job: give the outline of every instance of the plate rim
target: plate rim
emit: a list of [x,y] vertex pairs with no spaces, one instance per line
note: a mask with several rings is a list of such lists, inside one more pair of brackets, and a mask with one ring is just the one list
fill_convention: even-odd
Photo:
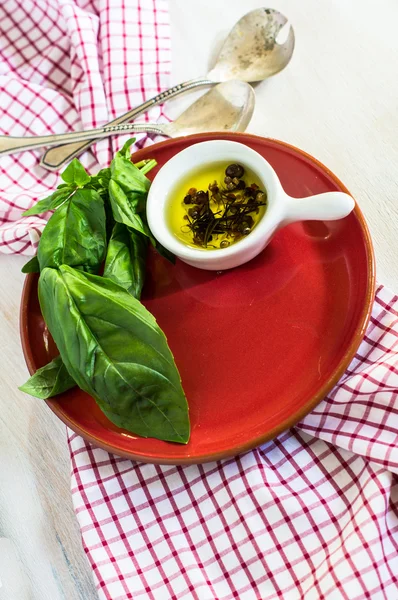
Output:
[[[302,408],[264,434],[230,449],[194,457],[187,456],[179,458],[157,457],[122,450],[87,431],[67,415],[55,399],[44,400],[54,414],[68,427],[87,441],[98,447],[118,456],[143,463],[166,465],[180,465],[199,464],[231,458],[247,452],[273,439],[295,425],[311,412],[333,388],[342,376],[354,357],[364,337],[370,319],[374,301],[376,288],[375,261],[374,249],[368,226],[355,198],[337,176],[319,160],[300,148],[281,140],[245,133],[219,132],[205,134],[194,134],[189,136],[170,139],[140,149],[132,155],[132,159],[140,158],[154,148],[158,149],[164,146],[172,146],[183,141],[193,143],[197,140],[230,138],[272,142],[289,150],[300,154],[314,163],[324,172],[345,192],[351,195],[355,201],[354,212],[363,233],[365,246],[367,250],[367,288],[365,300],[357,327],[346,351],[335,370],[315,395],[311,397]],[[19,322],[20,336],[23,353],[26,364],[31,375],[36,371],[32,351],[28,341],[28,301],[30,297],[32,286],[37,278],[37,274],[28,274],[22,288]]]

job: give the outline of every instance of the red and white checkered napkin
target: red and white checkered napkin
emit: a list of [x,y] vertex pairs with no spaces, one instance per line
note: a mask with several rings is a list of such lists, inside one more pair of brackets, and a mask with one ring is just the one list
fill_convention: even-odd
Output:
[[[170,44],[167,0],[0,0],[0,134],[19,136],[42,135],[98,127],[157,94],[168,86],[170,67]],[[0,253],[32,254],[46,220],[38,216],[21,218],[21,213],[37,200],[49,194],[58,183],[58,175],[47,171],[38,165],[38,160],[43,151],[39,150],[0,157]],[[84,153],[82,161],[92,172],[109,163],[111,156],[124,142],[126,137],[120,136],[96,143],[94,157],[91,152]],[[163,114],[161,108],[155,107],[139,119],[155,121]],[[137,137],[142,145],[143,135]]]
[[[369,329],[357,356],[335,390],[297,427],[264,446],[241,457],[202,466],[164,467],[139,464],[112,456],[85,443],[78,435],[68,432],[73,465],[72,494],[84,541],[101,599],[120,600],[131,598],[202,600],[256,599],[311,600],[398,599],[398,299],[384,288],[379,288]],[[33,135],[97,126],[161,91],[167,84],[170,59],[167,0],[5,0],[0,5],[0,126],[2,134]],[[21,219],[19,213],[55,187],[58,177],[38,167],[39,151],[0,158],[0,251],[29,254],[45,221],[36,217]],[[96,143],[95,156],[85,153],[83,163],[90,168],[109,162],[112,141]],[[145,118],[156,119],[163,113],[157,107]],[[112,144],[119,146],[123,141],[119,136]]]
[[398,297],[379,286],[369,328],[356,357],[337,386],[321,404],[295,428],[261,447],[242,456],[216,463],[183,467],[144,465],[110,455],[69,431],[69,440],[72,457],[72,494],[86,552],[92,566],[100,598],[110,600],[142,599],[259,600],[323,600],[398,600]]

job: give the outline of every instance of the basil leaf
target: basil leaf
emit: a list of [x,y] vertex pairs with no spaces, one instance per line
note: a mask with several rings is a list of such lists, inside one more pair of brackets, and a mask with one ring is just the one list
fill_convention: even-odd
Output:
[[19,387],[20,390],[35,397],[42,399],[47,399],[57,395],[77,385],[64,366],[60,355],[45,366],[39,369],[30,377],[26,383]]
[[37,257],[37,255],[36,255],[32,258],[22,267],[21,272],[26,274],[31,273],[38,273],[40,272],[40,268],[39,263]]
[[112,235],[113,229],[115,225],[116,222],[113,216],[113,213],[109,197],[109,195],[105,197],[104,198],[104,204],[106,219],[106,237],[107,243],[108,243]]
[[84,187],[96,190],[100,194],[104,201],[105,212],[106,216],[106,237],[107,241],[110,239],[113,229],[115,222],[113,216],[109,198],[109,184],[111,176],[110,173],[110,168],[106,168],[99,171],[96,175],[91,177],[90,183]]
[[116,283],[124,288],[137,299],[140,299],[145,277],[146,265],[146,257],[148,245],[148,238],[140,233],[133,230],[129,230],[124,224],[116,223],[110,240],[108,246],[104,272],[104,276],[109,278]]
[[188,408],[179,375],[165,337],[154,318],[143,305],[125,290],[108,279],[78,271],[63,264],[59,269],[44,269],[39,279],[39,297],[42,313],[68,371],[81,389],[93,396],[101,409],[113,423],[138,435],[186,444],[189,438],[189,428]]
[[43,231],[39,242],[37,255],[41,271],[46,267],[58,267],[62,264],[66,264],[92,272],[97,272],[105,256],[106,244],[105,215],[104,202],[95,190],[87,189],[78,189],[73,196],[52,215]]
[[125,192],[136,192],[143,194],[147,193],[151,184],[149,180],[129,159],[124,157],[117,153],[112,161],[110,169],[111,169],[111,174],[112,180],[116,182]]
[[75,191],[75,187],[66,186],[68,187],[57,190],[52,194],[44,199],[39,201],[33,206],[29,209],[23,212],[21,216],[30,216],[40,214],[48,211],[49,210],[54,210],[60,205]]
[[90,182],[87,186],[91,187],[96,190],[100,193],[108,194],[108,189],[109,183],[111,176],[110,172],[110,168],[106,168],[99,171],[96,175],[92,176]]
[[147,230],[144,226],[142,219],[138,213],[144,209],[146,198],[141,194],[136,194],[132,193],[127,195],[119,184],[111,178],[109,185],[109,197],[112,209],[113,216],[116,221],[122,223],[148,236]]
[[159,254],[165,258],[174,265],[176,260],[174,253],[173,254],[164,247],[154,238],[150,229],[147,223],[146,214],[142,215],[143,226],[144,230],[150,241],[153,248],[155,248]]
[[132,145],[136,140],[136,138],[132,138],[128,140],[127,140],[120,151],[117,153],[128,159],[130,158],[131,154],[130,149]]
[[66,183],[70,184],[74,184],[80,187],[85,185],[89,183],[91,178],[88,174],[83,166],[78,159],[74,158],[61,175],[61,177]]

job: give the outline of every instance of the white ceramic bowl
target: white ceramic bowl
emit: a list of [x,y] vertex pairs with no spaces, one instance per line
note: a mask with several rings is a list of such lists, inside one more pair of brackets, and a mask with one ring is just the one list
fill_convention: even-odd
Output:
[[[196,267],[208,270],[223,270],[238,266],[252,259],[264,249],[278,229],[295,221],[308,220],[336,220],[346,217],[353,209],[356,204],[350,195],[340,192],[331,192],[300,199],[292,198],[285,193],[277,175],[269,163],[258,153],[244,144],[226,140],[214,140],[194,144],[178,153],[161,168],[154,179],[149,191],[147,203],[147,217],[149,226],[155,238],[166,248],[186,263]],[[252,170],[257,176],[266,190],[268,198],[268,205],[265,213],[248,236],[226,248],[212,250],[189,247],[176,237],[167,225],[166,210],[179,178],[189,173],[214,162],[237,163]]]

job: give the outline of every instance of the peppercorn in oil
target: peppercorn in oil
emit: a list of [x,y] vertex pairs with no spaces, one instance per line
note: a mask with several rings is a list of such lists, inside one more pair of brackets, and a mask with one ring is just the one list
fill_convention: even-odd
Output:
[[232,164],[228,165],[220,164],[205,167],[200,171],[193,173],[184,179],[174,191],[169,208],[169,223],[175,235],[190,246],[196,248],[213,250],[226,248],[249,235],[265,212],[267,205],[267,194],[256,175],[239,164]]

